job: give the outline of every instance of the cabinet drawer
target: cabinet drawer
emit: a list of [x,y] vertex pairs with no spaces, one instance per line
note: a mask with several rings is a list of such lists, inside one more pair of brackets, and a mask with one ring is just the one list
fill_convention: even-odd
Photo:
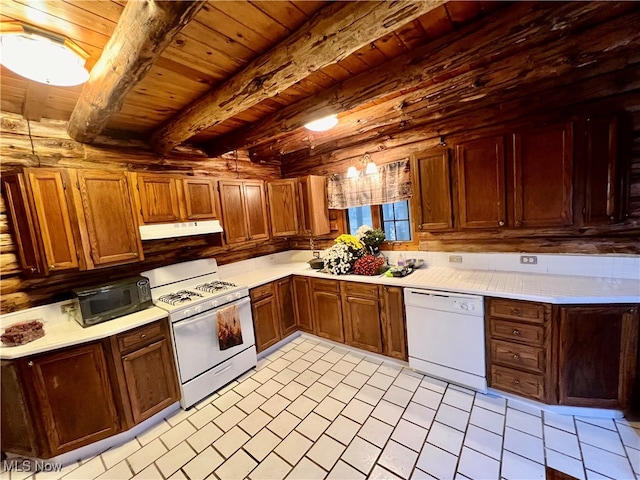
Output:
[[368,284],[348,281],[343,283],[343,289],[347,296],[365,297],[370,298],[377,299],[379,295],[378,294],[378,286],[374,284]]
[[250,290],[250,297],[252,301],[258,300],[270,296],[274,296],[274,283],[267,283],[267,284],[256,287]]
[[539,373],[544,373],[545,357],[544,350],[541,348],[497,340],[491,340],[491,363],[497,363],[516,368],[522,368],[535,371]]
[[524,372],[504,367],[493,365],[491,369],[491,387],[535,399],[541,401],[545,400],[544,380],[543,376]]
[[507,318],[512,319],[540,323],[544,323],[544,305],[528,302],[523,302],[512,300],[500,300],[492,299],[490,302],[490,315],[493,317]]
[[537,346],[542,346],[544,342],[544,327],[541,326],[525,324],[492,318],[490,318],[490,333],[492,338],[498,338],[522,342]]
[[149,344],[158,339],[164,337],[164,332],[162,324],[163,321],[158,321],[118,335],[117,336],[118,347],[121,353],[127,352]]
[[320,291],[336,293],[340,293],[340,286],[338,281],[336,280],[323,279],[313,278],[312,281],[312,291]]

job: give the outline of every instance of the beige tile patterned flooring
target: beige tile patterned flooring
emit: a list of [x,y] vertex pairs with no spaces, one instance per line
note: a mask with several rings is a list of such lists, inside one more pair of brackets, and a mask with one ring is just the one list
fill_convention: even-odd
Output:
[[301,335],[261,360],[256,368],[189,410],[178,412],[136,438],[91,459],[69,465],[62,472],[21,473],[4,471],[0,476],[11,480],[96,479],[279,479],[414,479],[544,479],[546,465],[581,479],[611,478],[640,480],[640,422],[562,416],[458,387],[417,373],[398,364],[320,341],[316,338]]

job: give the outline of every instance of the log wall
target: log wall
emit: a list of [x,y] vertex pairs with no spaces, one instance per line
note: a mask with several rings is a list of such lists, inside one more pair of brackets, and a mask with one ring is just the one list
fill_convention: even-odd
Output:
[[[153,153],[141,143],[103,138],[99,140],[100,144],[86,145],[71,140],[66,133],[66,122],[50,120],[28,123],[20,116],[3,112],[0,118],[0,153],[3,173],[25,167],[52,167],[91,168],[107,170],[152,171],[203,176],[262,179],[269,180],[281,177],[280,167],[250,162],[246,154],[237,158],[233,155],[216,158],[208,158],[198,151],[185,149],[183,154],[163,157]],[[289,246],[285,239],[253,242],[239,245],[222,246],[221,235],[194,236],[176,239],[147,241],[143,242],[145,260],[139,263],[84,272],[61,272],[38,278],[27,278],[20,275],[15,245],[4,201],[0,199],[0,267],[2,274],[0,311],[4,313],[69,298],[71,288],[87,286],[130,276],[151,268],[199,258],[213,257],[221,264],[286,250]]]

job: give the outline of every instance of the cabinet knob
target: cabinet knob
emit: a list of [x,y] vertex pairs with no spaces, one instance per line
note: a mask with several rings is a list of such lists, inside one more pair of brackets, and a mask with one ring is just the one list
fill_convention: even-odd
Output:
[[520,359],[519,354],[514,354],[513,357],[514,360],[518,360]]
[[33,361],[29,361],[28,364],[29,367],[33,367],[34,364]]
[[520,381],[516,379],[516,380],[513,381],[514,386],[515,385],[519,385],[520,383]]
[[146,338],[147,335],[143,333],[143,334],[140,335],[141,340],[142,339]]
[[522,226],[521,225],[521,220],[520,222],[519,220],[515,222],[515,226],[518,227]]
[[505,222],[502,220],[501,219],[498,223],[499,226],[504,226]]
[[30,267],[29,270],[30,273],[34,273],[36,272],[36,268],[34,267]]
[[55,269],[55,265],[50,265],[49,268],[51,270]]
[[520,336],[520,330],[518,329],[514,329],[512,332],[512,334],[516,336]]
[[511,314],[514,315],[520,315],[520,313],[519,309],[515,308],[514,307],[511,311]]

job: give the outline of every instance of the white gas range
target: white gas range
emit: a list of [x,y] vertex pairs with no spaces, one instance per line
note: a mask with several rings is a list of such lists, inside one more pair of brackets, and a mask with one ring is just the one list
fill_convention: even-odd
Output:
[[[142,273],[150,280],[152,298],[155,305],[167,311],[172,327],[172,338],[181,386],[181,407],[188,408],[255,366],[257,360],[252,316],[248,288],[219,280],[216,259],[202,259],[159,268]],[[226,324],[220,321],[230,321],[229,325],[234,324],[235,332],[230,342],[226,336]]]

